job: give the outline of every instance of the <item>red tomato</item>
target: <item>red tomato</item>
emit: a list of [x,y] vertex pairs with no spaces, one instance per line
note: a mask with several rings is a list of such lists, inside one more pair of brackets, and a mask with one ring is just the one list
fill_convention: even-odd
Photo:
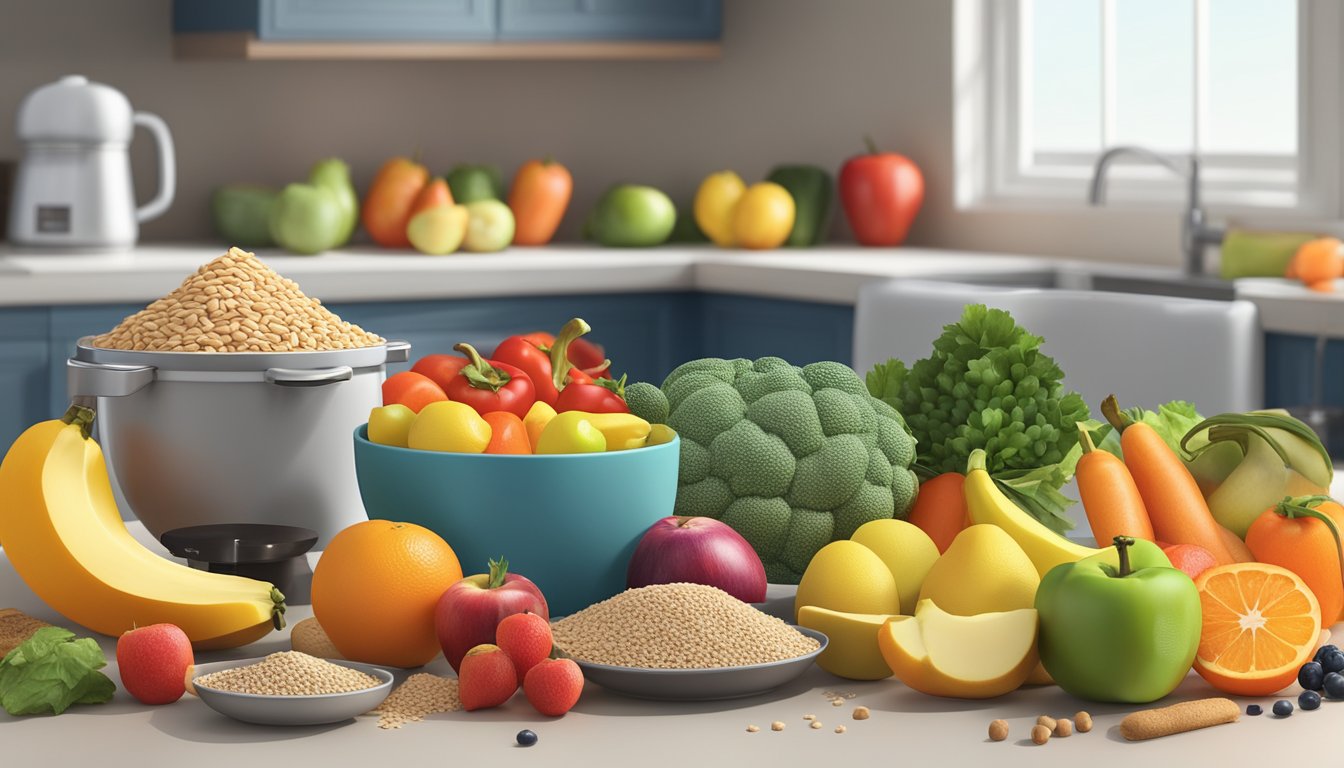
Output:
[[455,378],[468,361],[465,357],[445,354],[431,354],[423,357],[412,366],[411,370],[429,378],[446,392],[450,381]]
[[388,377],[382,386],[383,400],[384,406],[398,403],[405,405],[418,414],[423,407],[433,402],[444,401],[449,399],[441,387],[428,377],[413,371],[404,371]]
[[911,225],[922,204],[924,193],[924,181],[919,168],[907,158],[895,153],[881,152],[869,141],[869,153],[850,158],[842,167],[839,177],[839,196],[848,221],[859,244],[873,246],[894,246],[904,241]]

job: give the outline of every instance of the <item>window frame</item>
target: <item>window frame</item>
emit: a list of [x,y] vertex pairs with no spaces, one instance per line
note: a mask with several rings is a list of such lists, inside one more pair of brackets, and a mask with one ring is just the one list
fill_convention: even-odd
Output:
[[[1019,24],[1025,4],[1020,0],[956,0],[954,11],[954,65],[955,201],[958,209],[1070,209],[1087,207],[1086,191],[1096,156],[1088,152],[1043,154],[1044,164],[1028,157],[1022,137],[1027,115],[1023,115]],[[1238,214],[1285,225],[1340,219],[1341,153],[1341,58],[1337,41],[1344,36],[1344,10],[1335,0],[1298,0],[1298,152],[1295,158],[1201,153],[1202,197],[1219,215]],[[1170,171],[1140,162],[1117,162],[1107,175],[1107,204],[1129,209],[1176,209],[1185,204],[1185,184]],[[1198,8],[1216,0],[1194,0]]]

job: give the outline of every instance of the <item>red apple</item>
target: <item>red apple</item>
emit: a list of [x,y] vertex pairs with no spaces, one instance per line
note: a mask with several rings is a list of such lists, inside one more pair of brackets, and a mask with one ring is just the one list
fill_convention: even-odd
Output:
[[184,631],[172,624],[162,623],[131,629],[118,638],[116,652],[119,674],[126,690],[142,703],[151,705],[172,703],[183,696],[188,669],[195,663],[190,641]]
[[455,671],[460,671],[460,664],[467,651],[478,645],[496,643],[496,628],[501,620],[510,615],[527,611],[549,620],[548,606],[539,588],[526,577],[507,572],[508,562],[502,559],[489,561],[489,573],[465,577],[448,588],[441,597],[435,609],[435,630],[446,659]]
[[765,599],[767,580],[763,564],[752,546],[736,531],[725,523],[706,517],[668,516],[654,523],[642,537],[631,558],[627,573],[627,585],[632,588],[658,584],[685,582],[714,586],[745,602],[761,602]]

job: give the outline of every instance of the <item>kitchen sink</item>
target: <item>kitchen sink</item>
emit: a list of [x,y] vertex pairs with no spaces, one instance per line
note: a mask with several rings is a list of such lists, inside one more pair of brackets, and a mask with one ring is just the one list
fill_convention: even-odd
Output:
[[1089,290],[1154,295],[1213,300],[1230,301],[1236,298],[1234,282],[1211,276],[1197,275],[1148,276],[1144,275],[1122,275],[1098,273],[1082,276],[1080,287]]

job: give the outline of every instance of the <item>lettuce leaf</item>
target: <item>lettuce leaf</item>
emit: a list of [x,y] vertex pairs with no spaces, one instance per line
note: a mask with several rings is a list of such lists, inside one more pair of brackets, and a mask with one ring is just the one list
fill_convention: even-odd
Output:
[[8,714],[15,716],[47,713],[60,714],[72,705],[103,703],[111,699],[116,688],[112,680],[97,670],[107,665],[107,661],[96,641],[91,638],[75,638],[74,633],[59,627],[43,627],[26,641],[9,652],[0,662],[0,704]]

